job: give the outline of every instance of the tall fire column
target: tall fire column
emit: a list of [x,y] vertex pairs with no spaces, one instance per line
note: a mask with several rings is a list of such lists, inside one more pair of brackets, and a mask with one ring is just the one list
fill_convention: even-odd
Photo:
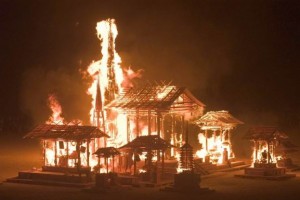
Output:
[[114,19],[108,19],[107,22],[109,25],[108,36],[107,34],[108,39],[107,54],[107,73],[108,85],[105,91],[105,104],[107,104],[114,100],[119,93],[118,84],[117,86],[116,79],[115,69],[114,67],[116,63],[115,62],[115,38],[113,35],[112,28],[112,24],[114,24]]
[[[103,108],[105,106],[115,99],[121,90],[121,84],[123,80],[123,72],[120,66],[121,59],[115,50],[115,39],[118,33],[114,19],[108,19],[97,23],[97,35],[101,42],[102,50],[101,48],[102,57],[100,62],[98,62],[90,67],[95,67],[93,71],[96,75],[94,79],[94,85],[96,81],[97,82],[93,89],[92,93],[94,94],[93,117],[92,121],[93,125],[98,127],[108,134],[113,140],[117,135],[116,118],[117,114],[114,111]],[[103,144],[102,147],[107,145]]]

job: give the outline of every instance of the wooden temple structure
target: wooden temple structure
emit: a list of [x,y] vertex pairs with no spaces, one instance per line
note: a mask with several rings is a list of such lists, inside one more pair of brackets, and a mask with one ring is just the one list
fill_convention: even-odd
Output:
[[250,178],[257,178],[274,179],[279,180],[277,179],[282,179],[291,178],[297,176],[294,174],[290,174],[286,173],[286,166],[277,166],[277,162],[279,159],[279,155],[276,155],[276,149],[282,141],[287,141],[288,137],[284,132],[280,131],[277,127],[267,126],[256,126],[258,127],[253,127],[249,129],[244,138],[252,141],[254,145],[253,156],[253,166],[251,167],[245,168],[245,174],[241,175],[237,175],[235,176]]
[[104,137],[108,137],[107,135],[96,127],[90,126],[68,125],[58,125],[42,124],[37,127],[25,136],[24,138],[28,138],[41,139],[43,144],[43,171],[74,171],[72,172],[81,171],[91,171],[91,164],[90,162],[92,154],[95,150],[95,146],[96,144],[95,139]]
[[278,159],[283,159],[287,153],[295,151],[297,146],[293,145],[289,140],[288,136],[284,132],[280,130],[276,127],[270,126],[258,126],[250,128],[246,135],[245,134],[245,139],[250,139],[253,143],[254,148],[253,157],[253,161],[254,165],[259,165],[259,163],[277,163]]
[[[156,135],[168,141],[175,146],[182,146],[182,135],[184,131],[184,121],[193,119],[203,115],[205,105],[191,94],[189,90],[184,87],[179,87],[171,85],[148,85],[140,88],[132,88],[121,94],[114,100],[106,106],[106,109],[117,109],[119,113],[125,113],[127,117],[127,126],[126,133],[127,143],[131,141],[135,138],[144,135]],[[168,154],[168,156],[174,156],[174,148]],[[135,126],[133,128],[129,126]]]
[[202,146],[202,150],[198,151],[197,155],[206,162],[210,162],[218,164],[227,163],[229,159],[234,158],[234,154],[232,150],[232,146],[231,139],[232,130],[238,125],[242,124],[244,123],[231,115],[228,111],[223,110],[221,111],[212,111],[208,112],[204,115],[194,121],[194,122],[203,132],[199,134],[198,139]]

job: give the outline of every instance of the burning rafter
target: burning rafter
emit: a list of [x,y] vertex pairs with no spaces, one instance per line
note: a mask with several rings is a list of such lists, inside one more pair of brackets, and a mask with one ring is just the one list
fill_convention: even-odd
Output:
[[168,86],[160,85],[149,85],[142,88],[132,88],[125,92],[119,95],[119,97],[106,106],[112,108],[117,108],[129,111],[133,109],[133,111],[137,109],[142,112],[147,112],[150,110],[165,112],[169,111],[170,112],[181,112],[188,111],[190,112],[200,107],[204,107],[205,105],[194,97],[185,87]]
[[215,129],[224,128],[228,128],[230,129],[235,127],[236,125],[243,124],[243,122],[237,119],[231,115],[228,111],[223,110],[221,111],[212,111],[208,112],[204,115],[195,121],[194,123],[202,127],[202,129],[208,129],[217,128]]
[[284,132],[280,131],[277,127],[267,126],[261,126],[257,127],[251,127],[245,136],[246,139],[255,140],[267,140],[271,141],[272,140],[283,140],[288,138],[288,137]]
[[96,127],[92,126],[88,126],[68,125],[56,125],[42,124],[37,127],[25,136],[23,137],[25,138],[29,138],[50,139],[61,139],[78,140],[95,138],[108,137],[108,135],[107,135]]
[[150,150],[165,150],[165,149],[173,147],[173,146],[163,139],[158,136],[159,135],[149,135],[145,136],[140,136],[136,138],[132,141],[121,147],[119,148],[122,149],[133,149]]

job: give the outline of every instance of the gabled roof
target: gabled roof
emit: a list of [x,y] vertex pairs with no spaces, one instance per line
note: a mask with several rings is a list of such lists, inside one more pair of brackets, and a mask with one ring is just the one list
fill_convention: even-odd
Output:
[[94,153],[93,154],[97,155],[99,157],[107,157],[105,158],[117,155],[121,154],[120,153],[116,148],[112,147],[103,147],[105,148],[100,148]]
[[110,137],[96,127],[92,126],[69,125],[55,125],[43,124],[38,126],[26,135],[24,138],[29,138],[50,139],[61,139],[78,140],[95,138],[108,137]]
[[274,140],[283,140],[288,138],[288,136],[283,132],[277,129],[279,128],[272,126],[256,126],[258,127],[253,127],[249,129],[245,136],[246,139],[259,140],[267,140],[265,141]]
[[[202,102],[198,100],[184,87],[179,87],[167,85],[150,85],[145,87],[139,88],[132,88],[120,95],[113,101],[105,107],[114,108],[120,108],[129,110],[133,109],[146,110],[161,110],[161,111],[173,109],[182,110],[193,110],[197,106],[203,107],[205,106]],[[184,97],[179,100],[180,96]]]
[[213,126],[220,127],[235,127],[236,125],[243,124],[243,122],[232,116],[228,111],[223,110],[221,111],[211,111],[202,116],[198,119],[193,122],[202,127],[204,126],[215,127]]
[[148,135],[146,136],[140,136],[136,138],[132,141],[121,147],[118,149],[133,149],[150,150],[160,150],[170,148],[172,147],[172,145],[157,135]]

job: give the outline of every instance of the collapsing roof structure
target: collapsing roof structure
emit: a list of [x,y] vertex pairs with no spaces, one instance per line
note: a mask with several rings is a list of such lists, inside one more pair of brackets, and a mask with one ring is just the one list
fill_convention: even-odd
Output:
[[237,119],[231,115],[228,111],[223,110],[221,111],[212,111],[208,112],[204,115],[195,121],[193,122],[204,129],[207,128],[211,129],[212,128],[217,128],[215,129],[223,128],[227,128],[231,129],[235,127],[236,125],[243,124],[243,122]]
[[67,125],[57,125],[43,124],[38,126],[33,130],[27,134],[24,138],[28,138],[49,139],[61,139],[78,140],[89,139],[93,138],[110,137],[96,127],[92,126]]
[[93,154],[97,155],[99,157],[105,157],[105,158],[117,155],[121,154],[120,153],[116,148],[112,147],[103,147],[105,148],[100,148],[94,153]]
[[274,140],[284,140],[288,138],[288,136],[283,132],[279,130],[278,129],[277,127],[269,126],[259,126],[257,127],[253,127],[249,129],[245,136],[246,139],[255,140],[263,140],[267,141]]
[[132,141],[121,147],[119,148],[122,149],[133,149],[150,150],[164,150],[168,148],[172,147],[172,145],[168,143],[168,142],[161,138],[157,135],[148,135],[146,136],[140,136],[136,138]]
[[133,111],[138,109],[140,112],[152,110],[152,111],[169,112],[174,112],[172,113],[180,112],[191,111],[195,110],[200,107],[204,107],[205,105],[197,99],[184,87],[179,87],[167,85],[150,85],[140,88],[132,88],[122,94],[116,99],[106,106],[112,108],[119,108],[124,110],[127,112]]

